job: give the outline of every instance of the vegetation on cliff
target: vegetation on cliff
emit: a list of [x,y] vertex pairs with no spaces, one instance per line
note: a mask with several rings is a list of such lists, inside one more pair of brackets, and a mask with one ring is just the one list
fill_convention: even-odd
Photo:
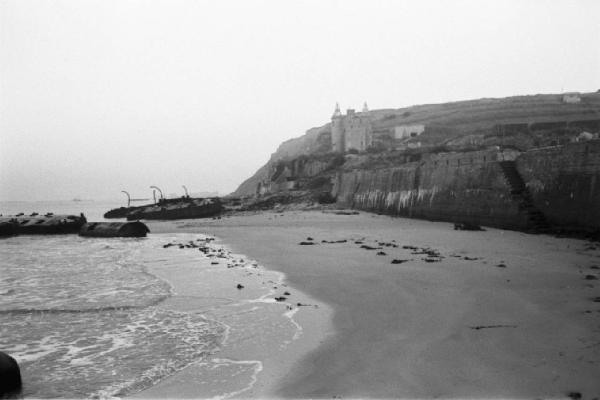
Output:
[[[369,170],[395,166],[419,160],[423,155],[456,151],[460,152],[480,150],[496,146],[524,151],[533,148],[567,143],[583,132],[598,130],[600,118],[600,93],[578,94],[579,102],[566,102],[562,94],[551,94],[511,97],[499,99],[482,99],[439,104],[419,105],[398,109],[385,109],[369,111],[374,133],[383,138],[397,125],[423,124],[426,130],[416,138],[407,138],[405,147],[401,149],[395,148],[383,140],[362,152],[350,151],[343,158],[331,152],[331,124],[327,123],[319,127],[310,129],[305,135],[283,142],[267,163],[252,176],[242,183],[232,195],[237,196],[254,196],[269,183],[281,180],[280,185],[274,185],[275,192],[294,185],[285,185],[282,172],[287,171],[286,179],[290,181],[301,179],[310,180],[331,176],[336,171],[358,169]],[[322,191],[327,185],[317,185],[318,181],[307,185],[313,190]]]

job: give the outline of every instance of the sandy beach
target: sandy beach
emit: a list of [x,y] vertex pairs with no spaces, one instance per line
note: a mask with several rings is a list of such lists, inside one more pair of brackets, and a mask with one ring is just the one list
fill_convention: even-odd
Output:
[[[600,245],[584,241],[486,228],[482,231],[455,231],[451,224],[389,217],[365,213],[357,215],[339,215],[317,211],[289,211],[232,216],[216,219],[148,223],[152,232],[196,232],[214,235],[234,250],[256,260],[267,268],[283,272],[287,283],[321,305],[323,312],[297,312],[297,320],[303,327],[303,338],[283,353],[263,347],[254,349],[254,356],[262,357],[264,367],[251,391],[241,392],[240,397],[272,397],[301,398],[314,397],[419,398],[495,397],[514,398],[583,396],[592,399],[600,394],[600,291],[596,280],[600,275]],[[141,393],[139,397],[202,397],[202,389],[192,370],[186,369],[168,382]]]

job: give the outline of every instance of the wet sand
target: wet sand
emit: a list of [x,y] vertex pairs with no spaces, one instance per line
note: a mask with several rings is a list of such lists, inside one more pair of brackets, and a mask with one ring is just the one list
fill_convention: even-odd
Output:
[[[243,393],[241,397],[365,397],[369,398],[496,397],[566,397],[580,392],[587,399],[600,394],[600,302],[594,302],[600,295],[599,285],[600,247],[585,241],[491,229],[482,232],[454,231],[451,224],[387,217],[364,213],[357,215],[338,215],[315,211],[255,214],[218,219],[149,223],[152,232],[201,232],[218,236],[234,250],[259,261],[262,265],[285,273],[289,284],[333,309],[333,335],[325,336],[326,340],[307,341],[290,363],[267,369],[258,375],[257,387],[260,391]],[[194,383],[185,380],[167,396],[180,398],[183,388]],[[265,365],[277,365],[278,354],[267,354]],[[311,321],[304,322],[309,333]]]

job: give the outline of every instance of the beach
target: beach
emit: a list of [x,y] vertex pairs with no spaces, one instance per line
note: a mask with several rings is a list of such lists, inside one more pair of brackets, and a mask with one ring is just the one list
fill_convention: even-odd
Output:
[[[227,354],[231,358],[260,357],[263,367],[251,389],[241,393],[238,397],[365,397],[369,398],[496,397],[512,398],[581,396],[592,398],[600,393],[598,380],[600,356],[600,292],[597,282],[600,259],[600,245],[585,241],[486,228],[482,231],[456,231],[451,224],[390,217],[366,213],[346,215],[317,211],[287,211],[226,216],[220,219],[212,219],[148,223],[152,232],[205,233],[216,237],[236,252],[244,254],[266,267],[285,273],[285,283],[316,303],[320,309],[301,309],[294,317],[302,327],[302,337],[282,352],[258,346]],[[202,390],[192,369],[188,368],[154,387],[140,393],[138,397],[202,397]]]

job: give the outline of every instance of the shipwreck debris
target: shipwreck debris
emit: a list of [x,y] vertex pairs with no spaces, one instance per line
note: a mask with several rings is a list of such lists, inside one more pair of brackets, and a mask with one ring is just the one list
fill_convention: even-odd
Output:
[[149,228],[141,222],[137,221],[135,222],[92,222],[84,224],[79,231],[79,235],[85,237],[146,237],[148,232],[150,232]]

